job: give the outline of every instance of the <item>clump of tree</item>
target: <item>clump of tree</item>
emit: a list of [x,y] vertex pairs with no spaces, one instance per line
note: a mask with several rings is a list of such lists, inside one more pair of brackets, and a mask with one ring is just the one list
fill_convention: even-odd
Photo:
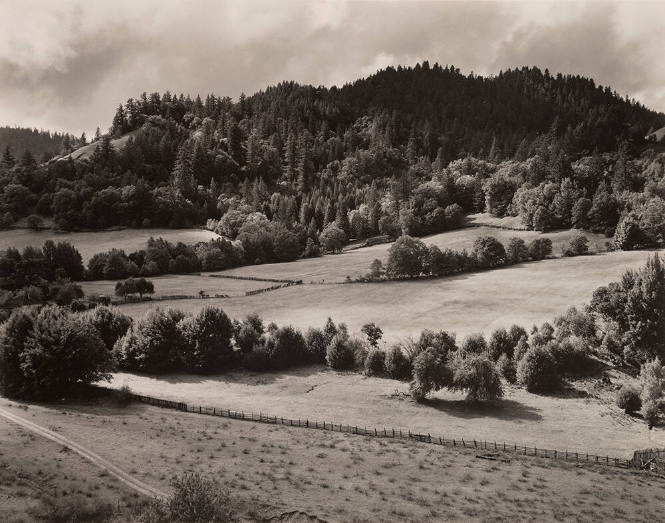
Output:
[[154,286],[153,282],[144,278],[129,278],[125,280],[117,282],[115,286],[115,294],[126,300],[130,297],[136,294],[139,294],[139,299],[142,300],[144,295],[154,293]]

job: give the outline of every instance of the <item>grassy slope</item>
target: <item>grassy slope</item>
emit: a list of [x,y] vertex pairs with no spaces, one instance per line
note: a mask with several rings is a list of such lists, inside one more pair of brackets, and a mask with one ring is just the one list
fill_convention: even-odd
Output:
[[[613,404],[614,392],[612,387],[603,387],[594,380],[576,385],[580,390],[573,390],[556,397],[531,394],[519,388],[507,387],[504,400],[484,406],[473,406],[465,403],[463,394],[441,391],[433,394],[428,404],[417,404],[408,397],[408,384],[390,379],[368,378],[356,373],[341,373],[315,366],[281,373],[258,374],[239,371],[217,376],[172,375],[160,377],[116,373],[112,386],[128,385],[134,392],[162,398],[185,401],[191,404],[265,413],[295,419],[300,418],[378,428],[396,428],[453,438],[474,438],[561,450],[568,450],[628,458],[636,448],[665,447],[665,429],[649,430],[643,421],[627,416]],[[613,381],[622,382],[627,378],[614,374]]]
[[96,253],[107,251],[113,248],[123,249],[127,252],[145,248],[147,240],[151,237],[162,237],[171,242],[180,242],[191,244],[201,241],[207,241],[218,236],[210,231],[198,229],[156,229],[131,229],[91,232],[79,232],[57,233],[51,230],[35,231],[20,229],[16,229],[4,231],[0,234],[0,251],[14,246],[20,250],[27,246],[41,247],[46,240],[61,241],[67,241],[71,243],[80,251],[85,264]]
[[[472,450],[462,451],[402,441],[378,440],[349,435],[259,424],[173,412],[137,404],[122,410],[106,405],[88,404],[49,408],[31,406],[26,414],[35,422],[56,427],[64,434],[85,442],[93,450],[128,470],[135,469],[145,482],[166,487],[172,474],[188,470],[197,470],[214,476],[226,484],[240,503],[240,514],[254,518],[298,510],[332,521],[515,520],[657,520],[664,501],[662,480],[652,476],[596,466],[582,468],[542,459],[515,457],[508,463],[480,460]],[[122,445],[118,444],[118,434],[122,434]]]
[[[143,501],[138,495],[123,484],[73,452],[53,442],[35,435],[3,419],[0,422],[0,522],[31,521],[50,513],[50,503],[55,500],[55,506],[63,506],[63,499],[91,514],[99,511],[104,514],[103,506],[110,505],[115,510],[131,511],[133,506]],[[17,414],[35,420],[28,411],[17,410]]]
[[[171,304],[189,312],[198,311],[204,304],[220,306],[233,317],[240,318],[251,312],[257,312],[267,320],[304,328],[322,325],[327,317],[347,323],[352,331],[357,332],[364,323],[373,321],[382,327],[388,340],[418,335],[423,328],[442,329],[454,332],[460,337],[473,332],[487,331],[514,323],[529,327],[535,323],[549,321],[572,305],[580,305],[590,300],[593,291],[599,286],[615,280],[628,268],[637,268],[644,264],[648,254],[645,250],[629,252],[616,252],[592,256],[541,261],[490,271],[467,274],[447,278],[367,284],[305,285],[286,288],[255,296],[214,300],[180,300]],[[159,305],[142,303],[123,306],[123,312],[140,317],[147,309]],[[327,265],[334,268],[334,262]]]
[[[248,266],[224,271],[223,274],[290,279],[301,279],[306,282],[314,281],[337,282],[345,280],[346,276],[354,277],[367,273],[371,262],[377,258],[386,263],[391,244],[382,244],[353,250],[336,255],[328,255],[317,258],[306,259],[293,262]],[[466,249],[470,251],[476,238],[480,236],[489,235],[494,236],[505,244],[512,237],[520,237],[527,242],[536,238],[547,237],[552,239],[554,256],[560,256],[562,247],[579,231],[569,230],[543,234],[532,231],[521,231],[500,229],[495,227],[479,226],[450,231],[422,238],[426,244],[434,244],[442,248],[457,250]],[[589,238],[591,249],[595,251],[603,250],[607,238],[601,235],[584,233]]]

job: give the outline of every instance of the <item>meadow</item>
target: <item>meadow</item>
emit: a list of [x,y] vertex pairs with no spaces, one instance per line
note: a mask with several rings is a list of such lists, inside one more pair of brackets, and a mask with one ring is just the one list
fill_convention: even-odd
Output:
[[[456,333],[459,338],[474,332],[488,332],[499,327],[508,327],[514,323],[527,327],[551,320],[571,306],[587,303],[597,287],[618,279],[627,268],[636,269],[643,265],[649,253],[645,251],[626,251],[571,258],[553,259],[516,265],[494,270],[443,278],[373,283],[358,283],[323,285],[309,284],[285,288],[254,296],[203,300],[198,299],[153,303],[147,302],[123,305],[122,312],[139,318],[150,308],[172,306],[194,313],[207,304],[222,307],[231,317],[241,318],[252,312],[258,313],[267,321],[274,321],[280,325],[291,324],[302,329],[312,326],[322,326],[327,317],[347,324],[352,332],[358,332],[364,323],[374,322],[384,329],[386,340],[393,341],[417,335],[424,329],[442,329]],[[337,258],[344,259],[345,255],[317,259],[330,271],[334,270]],[[255,270],[265,266],[253,266],[245,269]],[[306,260],[290,264],[297,266]],[[162,292],[156,284],[156,293]]]
[[191,244],[216,238],[218,235],[210,231],[202,229],[177,229],[148,228],[144,229],[124,229],[88,232],[57,232],[53,230],[47,230],[33,231],[29,229],[13,229],[0,232],[0,252],[12,246],[20,250],[27,246],[41,247],[45,241],[50,240],[57,242],[68,241],[78,249],[82,256],[84,264],[95,254],[113,249],[124,249],[126,253],[145,248],[147,240],[151,237],[161,237],[173,243],[180,242]]
[[[383,440],[345,434],[268,425],[175,412],[138,404],[122,409],[110,403],[89,402],[52,407],[31,405],[20,414],[86,445],[95,452],[155,487],[167,488],[172,475],[188,469],[218,478],[235,499],[239,515],[248,520],[276,517],[280,521],[359,521],[412,521],[435,520],[480,521],[525,520],[615,520],[630,521],[657,520],[664,501],[663,479],[646,474],[594,465],[580,467],[570,463],[513,455],[509,462],[480,460],[472,449],[460,450],[401,440]],[[105,497],[104,478],[89,471],[87,488]],[[3,443],[15,437],[16,430],[2,428]],[[57,450],[43,448],[52,460]],[[118,433],[122,433],[123,445],[117,445]],[[298,510],[298,517],[285,515]],[[0,399],[0,408],[9,403]]]

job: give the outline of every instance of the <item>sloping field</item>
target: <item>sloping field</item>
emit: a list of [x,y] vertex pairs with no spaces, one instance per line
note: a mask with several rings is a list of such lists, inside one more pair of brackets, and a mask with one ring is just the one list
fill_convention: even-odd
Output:
[[[229,296],[244,296],[246,291],[269,287],[275,284],[270,282],[211,277],[204,275],[189,274],[191,275],[166,275],[149,278],[154,283],[155,297],[181,295],[197,295],[201,289],[210,296],[221,294]],[[102,295],[113,296],[116,282],[104,280],[100,281],[80,282],[81,287],[86,295],[91,296]]]
[[223,299],[131,304],[122,307],[123,311],[136,317],[142,315],[147,308],[169,304],[190,312],[198,311],[204,304],[222,307],[232,317],[240,318],[255,311],[267,321],[274,321],[279,324],[291,324],[300,328],[323,325],[327,317],[346,322],[353,332],[358,332],[364,323],[373,321],[383,328],[387,341],[420,334],[424,328],[449,330],[460,337],[475,332],[485,332],[515,323],[528,327],[548,321],[571,306],[587,303],[597,287],[615,280],[628,268],[636,269],[643,265],[649,253],[645,251],[607,253],[591,256],[545,260],[495,270],[436,279],[359,284],[305,285],[290,287],[255,296]]
[[144,248],[148,239],[152,236],[156,238],[161,237],[171,242],[182,242],[186,244],[191,244],[216,238],[217,234],[211,231],[200,229],[130,229],[88,232],[75,232],[57,233],[51,230],[34,231],[23,229],[14,229],[0,232],[0,251],[10,247],[14,247],[20,250],[27,246],[41,247],[46,240],[61,241],[68,241],[79,250],[85,263],[96,253],[107,251],[113,248],[123,249],[128,252]]
[[[228,274],[268,278],[291,279],[301,279],[305,282],[335,282],[344,281],[347,276],[356,277],[367,273],[371,262],[377,258],[386,263],[391,243],[356,249],[336,255],[330,255],[284,263],[279,263],[239,267],[221,273]],[[447,248],[460,251],[464,249],[472,250],[475,239],[481,236],[490,235],[495,237],[505,245],[511,237],[518,237],[528,242],[536,238],[551,238],[553,245],[553,256],[560,256],[562,249],[580,231],[570,230],[542,234],[534,231],[523,231],[502,229],[494,227],[480,226],[450,231],[427,237],[421,238],[426,244],[434,244],[443,249]],[[603,251],[606,240],[605,236],[584,232],[590,242],[590,250],[595,251]]]
[[112,387],[128,385],[133,392],[195,405],[234,409],[294,419],[306,419],[381,429],[385,427],[451,438],[480,439],[536,447],[629,458],[635,449],[665,447],[665,429],[649,429],[642,420],[631,418],[614,405],[612,390],[596,390],[594,382],[589,384],[592,393],[574,392],[559,397],[534,395],[514,386],[506,389],[504,399],[489,404],[471,405],[464,401],[464,394],[444,390],[433,394],[427,403],[419,404],[410,398],[408,384],[391,379],[369,378],[357,373],[343,373],[315,366],[281,373],[255,373],[236,371],[217,376],[172,375],[157,377],[120,373],[114,375]]
[[[277,517],[273,521],[345,521],[491,521],[609,520],[657,521],[663,502],[663,480],[653,476],[599,466],[577,467],[573,464],[513,455],[510,462],[480,460],[472,449],[461,450],[397,440],[385,440],[321,431],[259,424],[171,411],[143,405],[131,405],[125,409],[91,403],[86,405],[31,406],[25,414],[35,423],[56,428],[58,432],[76,441],[84,442],[87,447],[125,470],[133,471],[145,482],[165,490],[172,475],[192,470],[217,478],[237,501],[241,521],[257,521],[300,510],[301,515]],[[97,481],[91,476],[88,489],[94,489]]]

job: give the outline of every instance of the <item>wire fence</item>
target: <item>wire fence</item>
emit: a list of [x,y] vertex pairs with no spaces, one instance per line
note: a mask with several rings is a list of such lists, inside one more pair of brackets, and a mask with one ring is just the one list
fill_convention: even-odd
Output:
[[[618,468],[639,468],[641,463],[631,459],[577,452],[525,446],[514,443],[481,440],[470,438],[452,438],[415,432],[407,429],[384,428],[370,428],[353,425],[306,419],[292,419],[260,413],[238,411],[214,407],[194,406],[186,403],[160,399],[131,393],[130,397],[137,401],[155,406],[204,415],[229,418],[259,423],[297,427],[378,438],[409,440],[454,448],[462,448],[498,452],[560,460],[573,463],[595,463]],[[665,454],[665,450],[659,451]]]

